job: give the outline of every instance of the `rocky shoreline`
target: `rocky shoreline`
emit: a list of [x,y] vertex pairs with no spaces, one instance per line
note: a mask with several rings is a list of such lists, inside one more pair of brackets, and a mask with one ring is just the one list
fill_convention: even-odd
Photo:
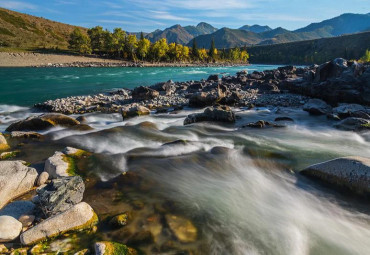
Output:
[[[22,144],[24,140],[42,140],[43,136],[39,132],[59,126],[73,130],[88,131],[93,129],[85,123],[84,116],[74,118],[64,114],[81,114],[93,112],[120,113],[123,120],[138,116],[167,112],[174,114],[184,108],[205,108],[203,112],[190,114],[184,119],[183,126],[199,122],[211,122],[236,123],[240,117],[235,109],[250,109],[257,107],[285,107],[301,109],[315,116],[326,116],[338,129],[359,132],[370,131],[370,66],[339,59],[321,65],[302,68],[290,66],[268,71],[248,73],[244,70],[233,76],[220,77],[212,74],[207,80],[183,82],[168,81],[148,87],[138,87],[132,90],[125,89],[96,95],[71,97],[48,101],[35,105],[36,108],[51,112],[37,116],[33,116],[11,124],[4,135],[0,133],[0,149],[7,152],[1,153],[0,170],[0,254],[42,254],[54,238],[73,234],[77,232],[89,238],[101,227],[116,229],[123,229],[133,216],[126,211],[113,215],[98,215],[92,207],[84,200],[85,184],[95,188],[98,182],[85,177],[85,173],[80,171],[80,166],[90,160],[95,164],[101,159],[91,152],[70,147],[56,151],[43,162],[41,171],[20,160],[10,161],[16,151],[10,151],[13,144]],[[152,231],[122,232],[127,243],[106,242],[102,236],[91,238],[95,242],[94,250],[82,250],[74,254],[138,254],[139,252],[128,246],[140,243],[153,243],[155,233],[160,233],[164,225],[168,230],[167,235],[181,243],[190,244],[195,242],[200,234],[195,224],[187,218],[168,212],[162,208],[154,208],[158,214],[145,219],[146,224],[151,226]],[[349,190],[353,195],[368,198],[370,194],[370,162],[368,158],[352,156],[335,159],[310,166],[304,169],[301,174],[330,185],[339,190]],[[281,128],[285,127],[284,122],[295,121],[288,116],[277,117],[274,122],[261,120],[237,127],[241,129]],[[108,182],[98,184],[104,187],[130,186],[139,181],[140,177],[136,173],[126,172]],[[174,248],[172,242],[162,244],[160,252]],[[181,139],[161,145],[168,146],[187,143]],[[133,208],[143,208],[141,201],[132,201]],[[144,183],[140,188],[145,191],[151,183]],[[18,201],[14,201],[24,194],[32,194]],[[220,147],[212,153],[223,153]],[[151,127],[151,123],[144,124]]]

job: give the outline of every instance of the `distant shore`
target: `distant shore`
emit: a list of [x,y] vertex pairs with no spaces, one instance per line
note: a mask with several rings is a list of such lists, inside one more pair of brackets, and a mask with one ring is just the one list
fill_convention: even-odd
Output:
[[112,59],[89,56],[84,56],[64,54],[58,54],[23,52],[0,52],[0,67],[180,67],[203,66],[241,66],[248,65],[245,63],[240,64],[238,63],[173,63],[161,62],[157,63],[145,62],[134,62]]

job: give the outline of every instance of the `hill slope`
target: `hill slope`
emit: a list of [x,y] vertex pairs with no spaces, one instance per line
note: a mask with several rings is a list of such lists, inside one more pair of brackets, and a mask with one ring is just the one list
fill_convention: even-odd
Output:
[[[9,47],[26,49],[35,48],[52,48],[57,47],[61,49],[66,49],[68,46],[68,40],[70,34],[76,26],[69,25],[25,14],[20,13],[6,9],[0,7],[0,46],[5,46]],[[81,30],[86,31],[86,28],[80,28]]]
[[275,64],[303,64],[322,63],[338,57],[342,57],[348,59],[358,59],[363,56],[366,50],[370,48],[370,31],[357,34],[328,38],[279,44],[262,46],[254,46],[247,48],[250,55],[250,62],[254,63]]
[[349,14],[344,14],[334,18],[327,20],[325,20],[319,23],[313,23],[303,28],[297,30],[294,32],[311,32],[315,31],[319,29],[323,30],[324,29],[332,36],[336,36],[361,32],[368,31],[370,30],[370,13],[366,14],[351,14],[347,13]]
[[249,32],[260,33],[269,31],[273,30],[268,26],[265,26],[257,25],[258,24],[250,26],[249,25],[245,25],[239,28],[240,30],[251,31]]

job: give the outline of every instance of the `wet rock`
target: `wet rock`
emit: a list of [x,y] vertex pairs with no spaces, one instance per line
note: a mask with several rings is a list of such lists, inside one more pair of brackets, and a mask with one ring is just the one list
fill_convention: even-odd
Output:
[[199,107],[210,106],[216,103],[218,99],[218,97],[217,95],[206,92],[197,92],[192,95],[189,100],[189,106],[194,107]]
[[207,81],[219,81],[219,76],[216,74],[212,75],[210,75],[207,79]]
[[233,150],[229,148],[220,146],[217,146],[213,147],[210,151],[211,154],[218,155],[226,155],[232,152]]
[[27,255],[28,253],[28,248],[20,248],[12,250],[13,251],[9,254],[12,255]]
[[6,139],[5,138],[1,132],[0,134],[0,150],[6,150],[10,148],[8,144]]
[[20,152],[18,149],[17,151],[13,151],[3,152],[0,154],[0,159],[2,160],[6,160],[11,159],[17,157],[20,153]]
[[140,231],[135,233],[127,240],[127,244],[130,245],[139,245],[150,244],[154,242],[154,238],[151,232],[149,231]]
[[162,146],[166,146],[179,145],[186,145],[187,143],[187,141],[185,140],[180,139],[178,140],[177,140],[170,142],[162,144]]
[[126,245],[114,242],[103,241],[101,242],[97,242],[95,245],[95,254],[98,255],[113,255],[117,254],[124,255],[135,255],[138,253],[133,249],[126,246]]
[[131,107],[127,107],[121,108],[121,110],[120,111],[124,121],[126,119],[128,118],[145,115],[149,115],[150,114],[150,110],[147,108],[143,106],[133,106]]
[[276,128],[280,128],[285,127],[284,125],[280,125],[266,121],[262,120],[258,121],[254,123],[250,123],[242,127],[260,128],[272,127]]
[[40,186],[45,184],[49,178],[49,173],[47,172],[42,172],[39,176],[36,183],[37,186]]
[[73,254],[76,255],[86,255],[90,253],[88,249],[84,249],[75,253]]
[[69,164],[66,158],[64,153],[58,151],[57,150],[52,157],[50,157],[45,161],[44,172],[47,172],[50,176],[52,178],[65,177],[70,176],[70,173],[68,172],[69,168]]
[[31,226],[35,219],[35,216],[33,215],[23,215],[17,220],[22,223],[22,227],[27,227]]
[[1,244],[0,245],[0,254],[7,254],[9,251],[7,247],[5,245]]
[[51,183],[50,183],[39,191],[38,194],[39,199],[38,206],[41,211],[48,217],[58,214],[67,210],[82,201],[85,188],[82,178],[78,176],[71,177],[62,177],[58,179],[53,179]]
[[0,242],[8,242],[12,241],[18,237],[19,236],[22,229],[22,223],[10,216],[0,216]]
[[186,119],[184,121],[184,125],[186,125],[198,122],[207,121],[214,121],[223,122],[234,123],[236,120],[235,114],[233,112],[230,107],[226,106],[222,106],[218,106],[210,107],[206,108],[204,112],[203,113],[193,114],[188,115]]
[[131,218],[131,216],[129,212],[125,212],[125,213],[120,214],[113,217],[109,222],[111,226],[116,227],[121,227],[127,225]]
[[2,161],[0,164],[0,209],[8,202],[14,198],[19,196],[29,191],[34,185],[36,179],[38,175],[36,169],[25,166],[21,161]]
[[82,124],[82,123],[86,123],[87,122],[87,118],[84,116],[79,116],[75,119],[78,121]]
[[331,106],[326,103],[325,101],[318,99],[311,99],[303,106],[303,110],[308,112],[313,115],[326,115],[326,114],[331,112],[332,110]]
[[333,109],[333,113],[337,114],[341,119],[349,117],[354,117],[356,116],[352,116],[358,112],[366,112],[366,110],[364,106],[357,104],[343,104]]
[[28,131],[30,132],[20,131],[12,131],[10,135],[11,138],[15,138],[32,139],[41,139],[43,136],[40,134],[36,132]]
[[277,119],[276,117],[274,121],[277,121],[275,122],[280,121],[289,121],[294,122],[294,120],[292,118],[288,117],[277,117]]
[[340,188],[344,187],[356,193],[367,195],[370,195],[370,159],[356,156],[347,157],[339,158],[328,161],[310,166],[300,172],[301,174],[319,179]]
[[141,86],[135,88],[132,93],[132,98],[135,100],[147,100],[156,98],[159,96],[159,92],[153,89],[147,87]]
[[48,219],[42,222],[23,233],[20,238],[22,245],[30,245],[35,243],[40,242],[48,238],[54,237],[73,230],[85,229],[90,228],[95,225],[98,221],[97,217],[91,206],[84,202],[75,205],[66,211]]
[[33,202],[29,201],[15,201],[7,205],[2,209],[0,211],[0,216],[5,216],[3,215],[14,217],[15,219],[19,219],[22,215],[31,214],[32,214],[36,206]]
[[355,131],[370,130],[370,120],[360,118],[350,117],[351,118],[347,118],[334,125],[337,128],[343,130],[351,131]]
[[56,126],[71,127],[80,124],[78,121],[68,116],[62,114],[56,113],[47,113],[49,114],[45,114],[38,116],[33,116],[15,123],[12,124],[5,130],[9,132],[14,131],[34,131],[45,130]]
[[185,243],[194,242],[197,238],[197,230],[196,228],[191,221],[187,219],[180,216],[169,214],[168,213],[165,217],[168,225],[173,234],[175,235],[178,240]]

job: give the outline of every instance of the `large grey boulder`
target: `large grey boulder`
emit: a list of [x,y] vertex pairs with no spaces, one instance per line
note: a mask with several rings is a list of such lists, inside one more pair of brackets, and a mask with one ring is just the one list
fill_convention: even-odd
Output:
[[343,104],[333,109],[333,113],[338,115],[340,118],[355,117],[359,116],[359,112],[360,113],[365,116],[368,115],[365,107],[361,105],[357,104]]
[[303,106],[303,110],[308,112],[313,115],[325,115],[331,112],[332,110],[331,106],[329,105],[324,101],[319,99],[311,99]]
[[226,106],[222,106],[218,105],[219,106],[210,107],[206,108],[204,112],[203,113],[193,114],[188,115],[187,117],[184,121],[184,125],[187,125],[193,123],[205,121],[212,121],[223,122],[234,123],[236,120],[235,114],[233,112],[230,107]]
[[10,216],[0,216],[0,243],[3,242],[8,242],[12,241],[18,237],[22,229],[22,223]]
[[343,187],[347,188],[356,193],[365,194],[370,194],[370,159],[362,157],[354,156],[346,157],[339,158],[310,166],[300,172],[301,174],[312,177],[317,178],[330,184],[334,185],[338,187]]
[[126,106],[120,109],[120,112],[124,121],[126,119],[128,118],[135,117],[139,116],[148,115],[150,114],[150,110],[143,106],[138,105],[134,106]]
[[85,188],[84,182],[81,177],[77,176],[73,176],[71,177],[62,177],[54,180],[43,188],[38,191],[38,206],[45,216],[49,217],[58,214],[67,210],[82,201]]
[[351,131],[355,131],[370,130],[370,120],[365,119],[361,118],[349,117],[351,118],[347,118],[334,125],[337,128],[342,130]]
[[23,233],[20,237],[21,243],[24,245],[30,245],[35,243],[40,242],[48,238],[55,237],[69,231],[77,230],[82,229],[86,229],[91,227],[97,223],[98,219],[95,213],[89,204],[82,202],[61,213],[42,222]]
[[44,130],[57,126],[62,126],[69,127],[78,125],[81,123],[76,120],[68,116],[62,114],[56,113],[46,113],[48,114],[43,114],[39,116],[32,116],[24,120],[11,124],[11,125],[5,130],[9,132],[16,131],[35,131]]
[[38,175],[37,171],[33,168],[25,166],[21,161],[1,161],[0,164],[0,209],[4,206],[11,200],[31,190],[35,183],[35,181]]

